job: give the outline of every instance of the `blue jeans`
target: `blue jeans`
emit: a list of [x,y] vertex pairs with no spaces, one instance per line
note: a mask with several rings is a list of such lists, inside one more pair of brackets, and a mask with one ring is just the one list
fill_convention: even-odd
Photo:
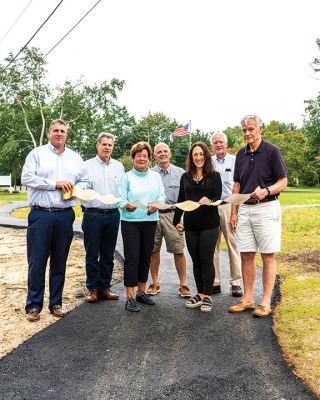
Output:
[[90,210],[85,210],[82,223],[82,229],[84,233],[84,244],[86,252],[86,285],[87,289],[101,292],[110,288],[114,264],[114,255],[117,239],[119,227],[120,217],[119,211],[117,209],[113,212],[109,213],[102,213]]
[[70,246],[73,236],[73,224],[75,217],[73,209],[71,208],[63,211],[53,212],[32,209],[28,217],[27,241],[28,273],[28,291],[25,309],[27,313],[31,308],[37,308],[40,312],[43,307],[43,302],[45,286],[45,275],[48,258],[50,257],[49,290],[50,294],[49,301],[49,310],[55,305],[62,305],[62,296],[65,278],[66,263]]

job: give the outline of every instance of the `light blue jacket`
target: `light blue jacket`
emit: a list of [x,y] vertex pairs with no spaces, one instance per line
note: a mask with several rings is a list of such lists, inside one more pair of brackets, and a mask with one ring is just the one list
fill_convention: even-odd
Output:
[[125,205],[131,201],[135,201],[139,200],[146,205],[154,201],[158,201],[165,202],[165,196],[163,184],[160,175],[156,172],[149,170],[145,172],[140,172],[134,169],[124,174],[121,178],[119,188],[119,193],[122,200],[120,203],[120,210],[121,220],[131,222],[136,222],[155,221],[159,220],[158,211],[150,215],[147,215],[148,209],[138,208],[134,211],[130,212],[125,209]]

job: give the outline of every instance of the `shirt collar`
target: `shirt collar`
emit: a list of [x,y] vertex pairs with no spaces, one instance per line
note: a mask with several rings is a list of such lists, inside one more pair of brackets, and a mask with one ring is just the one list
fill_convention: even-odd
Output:
[[146,176],[149,172],[149,168],[147,171],[143,172],[141,172],[137,170],[133,167],[132,169],[132,173],[138,176],[142,176],[140,177]]
[[166,170],[161,168],[159,164],[156,166],[157,172],[161,173],[159,172],[162,172],[164,174],[170,174],[171,168],[171,164],[169,164],[168,168]]
[[111,164],[112,163],[112,159],[111,156],[108,163],[107,161],[107,163],[100,159],[101,158],[97,155],[96,154],[96,158],[100,164],[107,165]]
[[66,147],[65,145],[63,151],[59,154],[57,152],[56,148],[49,142],[48,141],[48,145],[51,151],[56,154],[59,155],[60,155],[63,154],[66,148]]
[[256,150],[252,152],[249,145],[246,145],[245,150],[245,154],[252,153],[256,153],[261,152],[265,149],[266,145],[266,142],[263,140],[262,140],[259,146]]
[[219,158],[215,155],[214,157],[214,161],[220,163],[224,163],[226,159],[227,155],[227,153],[224,158],[221,159]]

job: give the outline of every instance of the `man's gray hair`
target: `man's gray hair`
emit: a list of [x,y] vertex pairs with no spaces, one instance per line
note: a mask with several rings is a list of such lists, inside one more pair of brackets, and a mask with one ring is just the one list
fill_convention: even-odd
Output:
[[261,119],[256,115],[248,115],[244,116],[241,120],[241,123],[239,124],[243,125],[246,121],[251,119],[256,121],[256,123],[258,127],[262,128],[264,125]]
[[228,139],[226,134],[223,132],[215,132],[217,133],[213,133],[211,137],[211,144],[213,144],[213,141],[217,138],[215,137],[221,136],[223,137],[226,143],[228,143]]
[[115,141],[115,136],[113,134],[106,132],[101,132],[98,136],[96,142],[98,144],[100,144],[102,140],[102,138],[105,138],[103,137],[110,139],[112,139],[113,145]]
[[163,142],[159,142],[159,143],[155,145],[154,150],[154,154],[156,151],[157,147],[161,146],[165,146],[169,151],[171,151],[169,146],[165,143]]

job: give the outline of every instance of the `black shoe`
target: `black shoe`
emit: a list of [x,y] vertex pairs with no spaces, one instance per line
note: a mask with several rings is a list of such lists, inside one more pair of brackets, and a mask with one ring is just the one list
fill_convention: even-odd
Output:
[[140,310],[139,306],[137,304],[136,300],[132,299],[133,298],[128,298],[126,301],[125,307],[127,311],[134,312],[139,312]]
[[215,286],[213,286],[213,290],[212,292],[213,296],[215,294],[221,293],[221,286],[219,285]]
[[232,285],[231,288],[231,293],[233,297],[242,297],[243,295],[241,287],[239,286]]
[[154,305],[156,304],[154,300],[148,295],[145,292],[141,292],[136,294],[136,301],[137,301],[144,304],[150,305]]

